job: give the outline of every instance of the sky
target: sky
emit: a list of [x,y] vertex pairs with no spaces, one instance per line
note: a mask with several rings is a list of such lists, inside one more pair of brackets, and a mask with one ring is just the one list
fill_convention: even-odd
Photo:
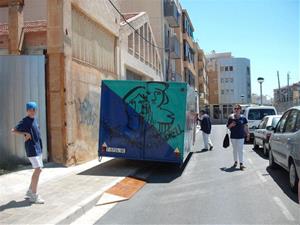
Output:
[[182,8],[186,8],[195,29],[194,34],[194,39],[198,42],[200,47],[207,53],[213,50],[217,52],[232,52],[233,57],[244,57],[250,59],[251,69],[251,79],[252,93],[260,94],[257,78],[264,77],[264,83],[262,84],[263,94],[273,97],[273,89],[278,88],[277,75],[277,71],[279,71],[280,77],[280,85],[283,86],[287,85],[287,73],[290,72],[290,84],[300,81],[299,34],[299,22],[300,0],[180,0]]

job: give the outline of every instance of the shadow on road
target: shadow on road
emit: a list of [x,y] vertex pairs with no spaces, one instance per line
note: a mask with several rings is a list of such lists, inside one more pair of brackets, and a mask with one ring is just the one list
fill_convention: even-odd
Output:
[[268,157],[263,154],[263,149],[261,148],[256,149],[252,148],[253,153],[254,152],[262,158],[266,160],[268,160]]
[[282,190],[288,197],[296,203],[298,203],[298,198],[296,193],[292,192],[292,191],[289,186],[289,176],[288,172],[281,168],[271,169],[268,166],[267,171],[272,178]]
[[167,183],[171,182],[182,175],[183,172],[192,155],[192,153],[188,155],[188,156],[183,165],[180,165],[172,163],[167,163],[147,161],[143,161],[122,159],[113,159],[82,172],[77,175],[100,176],[114,176],[116,177],[131,176],[139,178],[141,177],[149,183]]
[[121,177],[126,176],[128,175],[128,171],[133,170],[138,170],[147,167],[151,166],[151,162],[140,161],[123,159],[113,159],[96,166],[82,172],[77,175],[99,176],[112,176]]
[[0,212],[4,211],[8,209],[17,208],[21,208],[31,206],[32,204],[27,198],[26,200],[18,201],[18,202],[14,200],[7,203],[8,204],[2,205],[0,207]]
[[229,168],[225,167],[220,168],[221,171],[227,172],[232,173],[230,172],[240,171],[240,169],[236,167],[227,167]]

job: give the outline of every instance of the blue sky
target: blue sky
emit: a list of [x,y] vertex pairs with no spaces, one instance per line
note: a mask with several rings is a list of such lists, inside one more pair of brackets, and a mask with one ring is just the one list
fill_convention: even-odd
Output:
[[251,77],[252,93],[259,93],[259,85],[257,81],[257,77],[261,76],[265,78],[263,85],[263,94],[273,96],[273,89],[278,87],[276,71],[279,70],[281,86],[287,85],[287,72],[290,72],[290,83],[294,83],[300,81],[299,56],[299,19],[300,0],[180,0],[182,7],[188,11],[194,27],[195,28],[194,37],[198,42],[201,48],[207,53],[214,49],[217,52],[232,52],[233,57],[242,57],[249,58],[251,62]]

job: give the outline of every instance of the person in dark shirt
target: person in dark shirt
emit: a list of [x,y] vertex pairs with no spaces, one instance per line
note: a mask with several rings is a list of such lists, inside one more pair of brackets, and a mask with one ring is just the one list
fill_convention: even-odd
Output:
[[204,145],[204,151],[211,150],[213,149],[213,145],[211,139],[210,140],[211,127],[211,123],[209,115],[203,110],[201,110],[200,113],[200,124],[202,132]]
[[227,124],[228,129],[230,129],[230,137],[233,149],[234,165],[233,164],[234,169],[237,166],[238,162],[238,157],[239,159],[240,165],[240,169],[244,171],[245,167],[243,163],[243,149],[244,139],[246,135],[247,141],[248,141],[250,137],[249,131],[247,123],[248,123],[247,119],[241,113],[241,106],[237,104],[234,107],[234,113],[230,115]]
[[15,128],[12,129],[12,132],[24,136],[26,155],[31,163],[34,170],[29,188],[26,194],[25,198],[29,198],[30,202],[39,204],[43,204],[44,200],[37,193],[37,189],[39,178],[41,171],[42,166],[43,168],[42,153],[42,142],[39,127],[35,116],[37,108],[37,104],[34,102],[29,102],[26,104],[27,116],[22,119]]

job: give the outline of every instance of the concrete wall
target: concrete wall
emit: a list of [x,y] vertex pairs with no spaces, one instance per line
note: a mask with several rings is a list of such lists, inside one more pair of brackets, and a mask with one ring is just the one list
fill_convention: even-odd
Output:
[[[64,163],[68,165],[80,163],[90,160],[96,157],[97,153],[97,149],[99,118],[100,85],[102,79],[116,79],[118,71],[117,63],[118,55],[118,39],[120,18],[108,1],[103,0],[99,1],[75,0],[48,0],[48,19],[47,46],[49,59],[48,72],[48,105],[49,137],[51,150],[50,155],[53,161]],[[95,39],[102,38],[113,43],[110,49],[100,44],[103,42],[93,42],[93,47],[104,50],[88,55],[75,55],[72,53],[74,48],[81,46],[83,52],[88,51],[89,45],[84,45],[77,44],[92,41],[88,38]],[[92,31],[91,34],[85,35],[86,29],[78,30],[74,31],[74,39],[73,37],[72,10],[76,10],[86,18],[85,26]],[[96,64],[95,57],[104,62],[109,58],[109,65],[105,63]]]

